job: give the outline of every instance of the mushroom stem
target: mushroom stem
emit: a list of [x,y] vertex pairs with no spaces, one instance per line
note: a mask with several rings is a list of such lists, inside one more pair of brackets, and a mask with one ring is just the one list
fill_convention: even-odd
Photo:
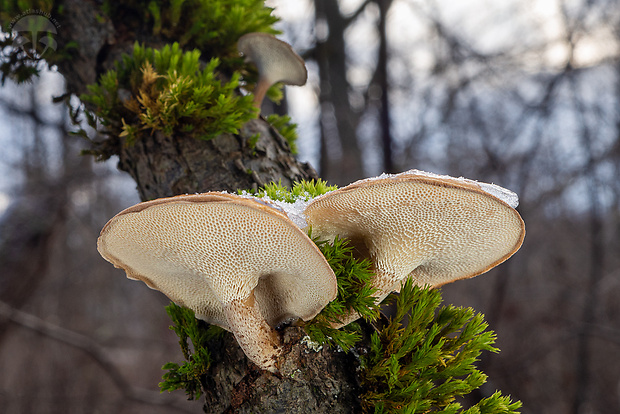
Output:
[[254,91],[254,106],[260,109],[264,96],[271,85],[280,82],[284,84],[301,86],[305,84],[307,79],[307,70],[302,58],[294,52],[290,45],[276,38],[272,35],[264,33],[247,33],[240,38],[237,45],[238,49],[245,57],[246,61],[253,62],[258,70],[259,79]]
[[230,331],[232,331],[240,346],[249,359],[262,369],[272,372],[277,372],[276,361],[282,352],[278,335],[268,324],[263,317],[252,291],[246,299],[234,299],[224,305],[224,309]]
[[263,101],[267,91],[271,85],[269,81],[261,78],[258,82],[253,92],[254,96],[254,106],[260,110]]

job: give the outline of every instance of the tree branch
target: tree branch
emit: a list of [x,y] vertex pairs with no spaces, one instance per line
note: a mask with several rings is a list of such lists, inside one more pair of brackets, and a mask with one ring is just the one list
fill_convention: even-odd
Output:
[[82,351],[94,360],[107,374],[125,399],[139,403],[157,406],[166,406],[178,412],[187,413],[193,412],[174,405],[174,401],[156,392],[133,387],[129,384],[120,371],[99,344],[90,338],[75,332],[50,323],[35,316],[16,309],[0,300],[0,317],[15,324]]

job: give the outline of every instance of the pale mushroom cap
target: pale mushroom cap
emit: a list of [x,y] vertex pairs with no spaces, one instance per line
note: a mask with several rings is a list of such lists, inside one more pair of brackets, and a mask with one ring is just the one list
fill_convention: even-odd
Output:
[[460,279],[472,277],[485,272],[504,261],[517,251],[522,244],[525,233],[524,224],[518,212],[500,199],[484,191],[474,183],[456,179],[439,178],[418,174],[400,174],[389,178],[361,181],[319,197],[310,202],[305,212],[307,222],[312,227],[313,235],[328,239],[338,236],[351,239],[361,255],[370,257],[382,279],[391,274],[394,278],[392,289],[397,290],[400,282],[409,276],[419,285],[439,286]]
[[237,45],[239,51],[257,66],[261,77],[265,77],[272,84],[279,82],[291,85],[301,86],[305,84],[307,79],[307,71],[303,59],[293,51],[290,45],[267,33],[248,33],[240,38]]
[[150,287],[159,290],[175,302],[194,310],[199,318],[228,329],[222,305],[236,299],[246,299],[254,288],[255,299],[266,321],[272,326],[290,318],[299,317],[306,320],[313,317],[336,296],[336,283],[334,273],[314,243],[282,213],[256,201],[230,194],[207,193],[197,195],[179,196],[142,203],[122,211],[110,220],[103,229],[98,241],[98,249],[102,256],[116,266],[125,270],[129,278],[142,280]]

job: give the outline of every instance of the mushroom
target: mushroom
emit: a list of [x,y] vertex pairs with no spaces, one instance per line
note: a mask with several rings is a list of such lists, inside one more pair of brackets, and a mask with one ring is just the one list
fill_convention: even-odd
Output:
[[172,197],[140,203],[117,214],[104,227],[98,240],[98,252],[116,267],[125,270],[128,278],[144,281],[149,287],[160,291],[178,304],[192,309],[198,318],[232,332],[248,358],[261,368],[273,372],[277,372],[276,359],[281,353],[279,336],[274,329],[277,325],[298,318],[309,320],[336,296],[336,278],[331,268],[314,243],[280,211],[256,200],[226,193],[207,193]]
[[[306,220],[314,236],[329,240],[337,236],[350,239],[358,255],[370,259],[374,268],[373,284],[378,290],[376,294],[379,304],[391,291],[399,291],[402,281],[412,277],[416,284],[436,287],[461,279],[470,278],[486,272],[506,260],[520,248],[525,235],[524,224],[518,212],[508,203],[516,200],[516,195],[500,187],[468,180],[414,171],[359,181],[314,199],[310,202],[305,211]],[[358,319],[358,314],[350,314],[336,328]]]
[[269,34],[257,32],[243,35],[238,41],[237,48],[245,56],[246,60],[254,63],[258,70],[259,76],[257,84],[254,90],[254,104],[259,110],[264,97],[268,89],[274,84],[280,82],[289,85],[301,86],[305,84],[307,79],[307,71],[303,59],[293,51],[290,45]]

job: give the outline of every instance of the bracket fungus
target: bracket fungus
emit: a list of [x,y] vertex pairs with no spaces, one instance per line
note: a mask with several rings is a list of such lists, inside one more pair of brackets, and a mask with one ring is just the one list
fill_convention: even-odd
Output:
[[[437,287],[460,279],[470,278],[486,272],[506,260],[520,248],[525,235],[524,222],[515,208],[516,194],[497,186],[412,170],[404,173],[359,181],[316,198],[309,203],[305,211],[306,220],[314,236],[329,240],[337,236],[350,239],[359,255],[370,259],[374,267],[373,285],[377,288],[377,299],[380,303],[390,292],[399,291],[402,282],[411,277],[417,285]],[[358,318],[358,314],[350,314],[338,328]]]
[[290,45],[267,33],[249,33],[244,35],[238,40],[237,47],[239,51],[244,55],[246,60],[254,63],[258,70],[259,78],[254,90],[254,103],[257,108],[260,108],[264,97],[268,89],[274,84],[279,82],[289,85],[302,86],[306,83],[307,77],[307,71],[303,59],[294,51]]
[[259,201],[225,193],[207,193],[172,197],[140,203],[117,214],[104,227],[98,240],[98,250],[105,259],[125,271],[129,278],[143,281],[150,287],[160,291],[178,304],[192,309],[197,317],[232,332],[248,358],[261,368],[273,372],[277,371],[276,361],[281,352],[279,336],[273,327],[295,318],[309,320],[336,296],[336,278],[331,268],[316,246],[300,228],[296,226],[281,212]]

